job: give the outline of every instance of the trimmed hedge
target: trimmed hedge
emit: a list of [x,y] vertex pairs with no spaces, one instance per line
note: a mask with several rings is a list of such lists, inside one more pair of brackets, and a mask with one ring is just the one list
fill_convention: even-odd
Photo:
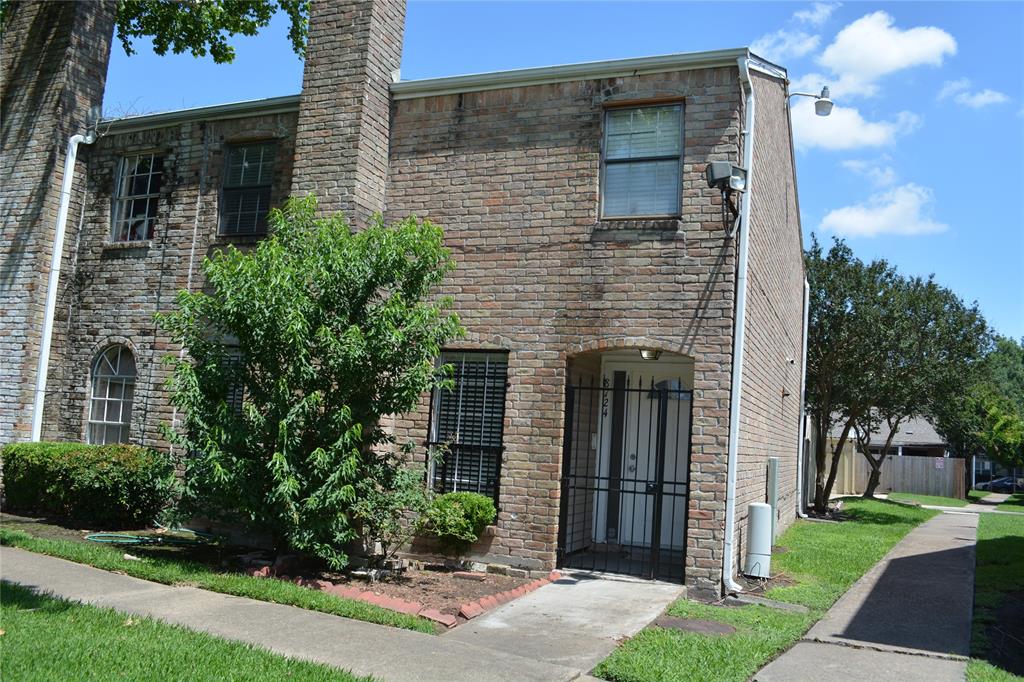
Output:
[[124,444],[96,446],[78,443],[43,442],[10,444],[0,449],[6,505],[8,509],[67,517],[99,527],[135,528],[152,522],[168,503],[175,486],[174,468],[168,455],[150,449]]
[[477,493],[467,492],[454,492],[437,496],[426,513],[426,521],[428,530],[439,539],[443,547],[458,554],[465,552],[473,542],[477,541],[487,526],[494,522],[496,515],[496,509],[492,498]]

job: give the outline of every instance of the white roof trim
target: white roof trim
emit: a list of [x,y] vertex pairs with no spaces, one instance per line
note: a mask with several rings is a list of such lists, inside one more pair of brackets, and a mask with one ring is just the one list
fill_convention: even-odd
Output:
[[300,94],[276,97],[185,109],[114,119],[105,119],[100,122],[100,130],[112,133],[120,133],[160,127],[189,121],[208,120],[219,120],[298,111]]
[[735,66],[737,58],[746,57],[750,54],[746,47],[723,50],[674,54],[658,56],[593,62],[446,77],[398,82],[391,85],[392,96],[396,100],[477,91],[545,84],[559,82],[629,76],[680,70]]

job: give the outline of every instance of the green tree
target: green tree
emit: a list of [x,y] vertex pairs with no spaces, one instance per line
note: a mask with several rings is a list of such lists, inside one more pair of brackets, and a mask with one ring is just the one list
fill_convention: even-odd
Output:
[[387,523],[356,502],[371,494],[386,493],[402,478],[394,472],[406,463],[392,439],[380,426],[380,417],[410,411],[424,392],[444,381],[433,365],[442,344],[463,332],[447,298],[433,299],[433,292],[453,266],[439,227],[409,218],[387,228],[378,216],[366,229],[355,233],[341,216],[317,218],[315,198],[289,200],[283,210],[271,211],[272,234],[247,253],[231,247],[205,260],[206,291],[178,293],[176,311],[157,316],[174,341],[188,351],[184,358],[173,357],[172,401],[183,416],[181,430],[168,436],[188,454],[182,460],[184,491],[179,510],[237,520],[239,515],[272,534],[279,548],[313,553],[338,569],[347,563],[345,545],[362,535],[366,523]]
[[[950,290],[940,286],[932,279],[895,277],[889,284],[889,289],[879,302],[882,307],[881,322],[885,328],[865,334],[873,340],[874,351],[862,371],[872,379],[872,408],[855,420],[855,432],[859,448],[869,463],[870,472],[864,495],[872,498],[879,483],[882,465],[890,452],[892,442],[902,423],[912,417],[928,414],[931,406],[952,395],[961,394],[982,361],[989,344],[987,326],[976,305],[968,307]],[[870,452],[871,433],[884,432],[885,440],[877,455]]]
[[[809,291],[806,409],[815,427],[815,511],[825,512],[838,470],[839,457],[856,423],[868,414],[876,397],[875,378],[869,368],[876,367],[876,335],[886,331],[886,315],[892,308],[884,304],[896,278],[895,270],[882,260],[866,264],[854,257],[851,249],[841,240],[836,240],[826,255],[814,236],[805,257]],[[829,448],[829,438],[834,427],[840,427],[839,436]]]
[[210,54],[216,63],[228,63],[234,60],[235,52],[226,39],[236,34],[252,37],[268,25],[276,12],[283,11],[291,18],[289,36],[294,50],[300,58],[304,53],[308,26],[309,0],[119,0],[116,17],[116,33],[127,55],[135,54],[134,40],[145,37],[152,37],[154,53],[163,56],[169,50],[176,54],[188,52],[197,57]]

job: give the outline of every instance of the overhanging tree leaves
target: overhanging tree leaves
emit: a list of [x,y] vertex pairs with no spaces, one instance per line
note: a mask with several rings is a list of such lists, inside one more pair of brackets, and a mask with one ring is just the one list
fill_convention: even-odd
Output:
[[127,55],[135,54],[133,40],[145,37],[153,38],[153,52],[161,56],[170,51],[177,55],[186,51],[197,57],[210,54],[216,63],[228,63],[234,60],[234,48],[228,44],[227,38],[236,34],[252,37],[268,25],[276,12],[283,10],[290,18],[289,38],[297,55],[303,57],[307,37],[309,0],[119,0],[116,18],[116,33]]
[[207,291],[178,293],[178,311],[158,316],[162,325],[188,352],[184,358],[173,357],[172,400],[182,416],[182,429],[168,436],[184,449],[184,493],[180,507],[183,514],[199,513],[237,519],[239,514],[272,534],[278,547],[314,553],[338,569],[348,563],[344,547],[363,531],[353,505],[368,486],[386,494],[404,460],[379,422],[382,416],[411,411],[422,394],[441,382],[433,364],[443,344],[463,332],[448,299],[431,300],[432,293],[453,265],[438,227],[409,218],[388,228],[378,218],[363,231],[353,232],[342,217],[315,218],[316,202],[311,198],[289,201],[283,210],[270,213],[271,235],[248,253],[231,247],[204,261]]
[[[805,254],[806,271],[810,289],[809,304],[806,408],[815,428],[815,510],[824,513],[838,472],[839,457],[858,419],[868,415],[875,397],[874,378],[869,368],[876,366],[876,335],[886,329],[888,307],[883,304],[896,278],[895,272],[884,260],[865,265],[843,241],[837,239],[826,255],[817,239],[812,236],[812,244]],[[829,437],[834,426],[841,427],[840,435],[829,448]]]

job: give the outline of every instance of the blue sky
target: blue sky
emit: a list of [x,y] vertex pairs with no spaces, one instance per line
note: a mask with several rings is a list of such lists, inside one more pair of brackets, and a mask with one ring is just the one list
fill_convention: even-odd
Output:
[[[813,117],[810,99],[795,97],[793,115],[804,239],[813,231],[825,240],[842,235],[861,259],[886,258],[906,274],[934,275],[969,302],[976,299],[990,324],[1001,334],[1024,338],[1024,56],[1024,2],[864,2],[828,3],[796,2],[564,2],[425,2],[411,0],[407,16],[401,77],[408,79],[596,60],[747,46],[787,67],[795,90],[816,90],[829,83],[837,107],[829,118]],[[259,37],[234,39],[238,57],[232,66],[184,55],[156,57],[139,41],[139,54],[129,57],[115,44],[108,78],[104,109],[109,116],[142,113],[295,93],[301,89],[302,65],[289,48],[286,22],[281,16]]]

